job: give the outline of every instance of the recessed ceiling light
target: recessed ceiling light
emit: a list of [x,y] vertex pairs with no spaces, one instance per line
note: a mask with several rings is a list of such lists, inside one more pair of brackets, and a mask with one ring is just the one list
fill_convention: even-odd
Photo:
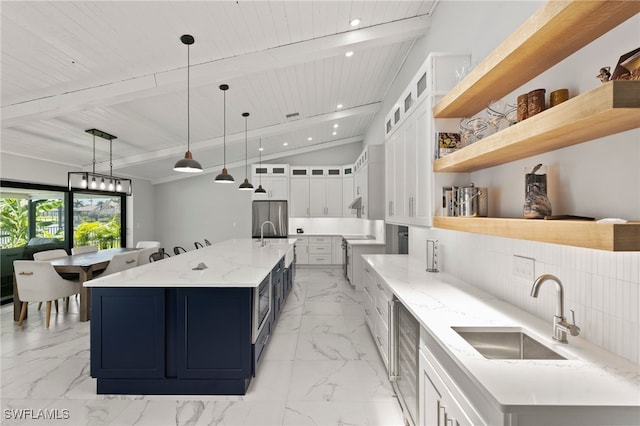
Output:
[[310,141],[313,139],[312,137],[308,137],[307,140]]
[[336,134],[337,136],[337,132],[333,131],[335,132],[331,133],[335,136]]
[[360,20],[359,18],[355,18],[350,21],[350,25],[353,27],[358,26],[360,24]]
[[349,51],[344,54],[346,55],[344,56],[349,57],[353,56],[354,52],[353,51]]
[[288,146],[288,142],[284,142],[283,145],[284,146]]
[[342,104],[338,104],[337,107],[339,109],[343,107],[343,105]]
[[333,127],[334,129],[339,127],[339,126],[337,123],[333,125]]
[[264,149],[265,148],[261,147],[260,146],[259,151],[263,151]]

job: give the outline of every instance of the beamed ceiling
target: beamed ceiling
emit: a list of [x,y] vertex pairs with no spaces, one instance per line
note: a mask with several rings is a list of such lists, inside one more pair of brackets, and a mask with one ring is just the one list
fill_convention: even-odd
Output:
[[[241,114],[247,111],[249,162],[257,161],[259,140],[264,147],[264,159],[276,160],[281,157],[362,141],[385,95],[414,41],[426,34],[436,1],[236,1],[3,1],[1,5],[2,151],[89,169],[92,163],[92,137],[84,131],[95,127],[118,137],[113,143],[113,173],[159,183],[191,176],[172,171],[173,164],[185,154],[187,143],[187,47],[179,41],[182,34],[192,34],[196,41],[190,48],[190,149],[207,172],[218,173],[223,161],[223,96],[218,85],[225,83],[231,86],[226,95],[226,155],[228,167],[244,164],[245,121]],[[109,170],[109,142],[96,140],[97,170]],[[349,26],[353,17],[362,20],[358,27]]]

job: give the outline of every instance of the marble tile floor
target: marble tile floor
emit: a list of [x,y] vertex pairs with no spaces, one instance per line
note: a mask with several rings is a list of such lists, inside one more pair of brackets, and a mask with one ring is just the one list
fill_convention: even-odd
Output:
[[[36,304],[30,305],[29,316],[21,328],[13,320],[12,304],[0,307],[1,366],[0,385],[2,410],[0,421],[2,425],[247,425],[269,426],[274,425],[403,425],[402,412],[387,377],[386,371],[372,338],[364,322],[359,298],[343,276],[341,268],[303,269],[298,268],[294,285],[269,344],[263,361],[245,396],[184,396],[96,395],[95,380],[89,376],[89,323],[78,322],[78,302],[72,301],[69,313],[52,314],[50,330],[44,327],[44,308],[38,313]],[[41,419],[44,414],[56,416],[60,419]]]

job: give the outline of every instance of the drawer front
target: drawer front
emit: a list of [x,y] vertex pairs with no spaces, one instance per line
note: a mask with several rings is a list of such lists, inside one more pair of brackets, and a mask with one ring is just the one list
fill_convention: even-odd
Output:
[[332,254],[329,253],[325,254],[310,254],[309,257],[309,264],[331,264],[331,255]]
[[363,297],[363,308],[365,320],[373,336],[375,336],[375,320],[373,304],[371,300],[367,297]]
[[310,244],[309,247],[309,253],[312,254],[326,254],[330,257],[332,253],[332,248],[331,243],[324,244],[320,244],[314,243],[316,244]]
[[327,236],[310,236],[309,239],[310,243],[324,243],[331,244],[332,238],[333,237]]
[[375,305],[375,309],[380,318],[385,325],[388,326],[389,306],[389,300],[384,292],[378,291],[376,294]]
[[383,293],[385,297],[389,300],[392,300],[393,296],[393,293],[383,280],[379,278],[376,276],[375,282],[376,284],[376,288],[379,292]]

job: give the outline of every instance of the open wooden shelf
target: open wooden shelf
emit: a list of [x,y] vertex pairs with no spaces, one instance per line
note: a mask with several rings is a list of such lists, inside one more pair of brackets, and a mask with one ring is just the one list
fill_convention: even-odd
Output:
[[580,95],[457,151],[434,161],[433,172],[470,172],[524,158],[635,128],[640,126],[640,81],[609,81],[590,91]]
[[510,36],[476,67],[439,102],[434,107],[434,118],[452,118],[471,117],[486,107],[490,101],[500,99],[618,25],[640,12],[640,1],[599,0],[589,1],[574,0],[569,2],[549,1]]
[[437,216],[433,220],[434,227],[451,230],[518,239],[611,251],[640,251],[640,222],[632,222],[624,224],[607,224],[590,221],[564,220],[541,220],[510,218],[447,217]]

